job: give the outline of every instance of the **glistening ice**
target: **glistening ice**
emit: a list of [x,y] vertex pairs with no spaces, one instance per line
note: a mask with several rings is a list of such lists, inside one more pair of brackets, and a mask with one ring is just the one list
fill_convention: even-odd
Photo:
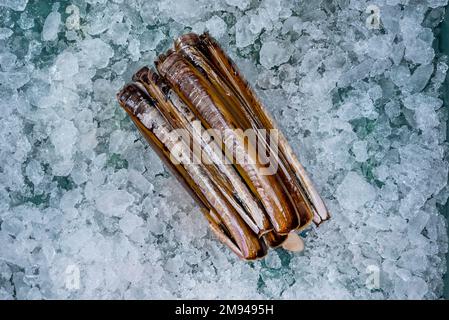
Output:
[[[407,1],[392,0],[366,1],[208,1],[204,0],[158,1],[124,1],[28,2],[24,0],[0,0],[0,120],[0,298],[38,299],[43,298],[363,298],[401,298],[434,299],[443,295],[443,276],[446,270],[447,222],[441,211],[449,195],[446,131],[447,111],[442,98],[448,63],[437,44],[438,29],[445,15],[447,0]],[[210,232],[198,208],[142,140],[124,112],[117,107],[115,94],[140,66],[149,64],[170,46],[173,38],[191,31],[198,33],[209,31],[230,54],[273,115],[328,205],[333,220],[304,234],[305,250],[301,255],[274,249],[265,260],[248,263],[236,259]]]

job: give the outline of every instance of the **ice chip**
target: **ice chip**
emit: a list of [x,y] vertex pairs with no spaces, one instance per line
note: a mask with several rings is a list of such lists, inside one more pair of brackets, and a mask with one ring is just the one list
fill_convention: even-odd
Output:
[[10,8],[15,11],[22,11],[25,9],[28,2],[28,0],[0,0],[0,7],[5,7]]
[[42,31],[42,40],[45,41],[53,41],[57,39],[58,33],[60,28],[61,20],[61,16],[59,12],[53,11],[46,17]]
[[291,55],[290,50],[292,49],[285,47],[284,44],[274,41],[267,41],[269,42],[264,42],[260,51],[260,62],[266,69],[270,69],[276,66],[278,66],[288,61]]
[[368,202],[373,201],[376,197],[376,189],[371,185],[362,177],[358,173],[350,171],[346,176],[338,187],[336,195],[339,202],[344,209],[351,210],[356,210],[360,208]]
[[98,194],[95,200],[96,208],[102,213],[107,216],[114,217],[123,217],[125,214],[127,208],[133,203],[134,199],[132,195],[127,192],[123,190],[106,190],[108,191],[103,191]]

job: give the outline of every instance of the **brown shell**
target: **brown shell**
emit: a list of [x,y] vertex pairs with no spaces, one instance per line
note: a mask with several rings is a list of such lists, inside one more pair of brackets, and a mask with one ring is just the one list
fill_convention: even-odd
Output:
[[[278,130],[277,154],[272,148],[274,142],[258,134],[257,139],[262,142],[256,146],[246,142],[241,132],[247,129],[277,129],[275,123],[230,59],[215,41],[207,33],[202,35],[186,34],[175,41],[175,48],[160,56],[155,63],[158,73],[144,67],[134,75],[132,84],[127,85],[118,93],[117,98],[147,141],[201,207],[214,233],[240,257],[249,260],[263,257],[267,251],[267,246],[274,247],[281,245],[292,230],[302,230],[313,220],[317,225],[330,217],[328,211],[304,169],[295,156],[282,133]],[[197,160],[191,146],[191,141],[200,146],[204,162],[174,163],[171,158],[172,153],[179,153],[179,157]],[[224,137],[223,142],[209,141],[199,132],[207,129],[217,129]],[[278,170],[273,174],[261,174],[260,170],[268,161],[276,161]],[[174,129],[184,129],[188,134],[182,137],[174,137]],[[240,158],[246,160],[241,163],[222,161],[223,157],[230,160]],[[255,150],[261,146],[264,152],[255,155]],[[194,121],[200,124],[200,129],[193,125]]]

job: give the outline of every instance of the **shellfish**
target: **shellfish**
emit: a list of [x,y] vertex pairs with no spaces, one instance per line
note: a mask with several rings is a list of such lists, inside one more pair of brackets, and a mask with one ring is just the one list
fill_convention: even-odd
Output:
[[303,229],[313,221],[317,225],[329,218],[328,210],[285,138],[233,62],[214,39],[207,33],[200,35],[191,33],[179,37],[175,42],[174,48],[159,56],[155,63],[157,72],[147,67],[140,69],[133,77],[133,82],[126,85],[117,95],[117,99],[141,133],[170,170],[198,203],[216,236],[242,259],[251,260],[264,257],[269,247],[276,247],[284,243],[296,250],[301,247],[299,237],[289,237],[290,232]]

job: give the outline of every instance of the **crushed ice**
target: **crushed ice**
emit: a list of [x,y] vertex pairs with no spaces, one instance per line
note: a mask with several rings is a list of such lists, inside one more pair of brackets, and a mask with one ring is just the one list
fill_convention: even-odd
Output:
[[[393,0],[363,1],[341,1],[231,0],[212,2],[203,0],[161,1],[79,1],[55,4],[22,0],[0,0],[0,120],[0,298],[265,298],[438,298],[442,293],[447,247],[447,221],[438,211],[448,198],[446,130],[447,111],[442,108],[441,89],[448,67],[446,59],[433,49],[434,31],[444,15],[446,0],[426,0],[419,4]],[[334,219],[306,235],[306,251],[298,255],[278,250],[262,261],[251,263],[240,262],[212,236],[198,209],[147,146],[115,100],[115,93],[138,67],[149,63],[171,44],[173,38],[190,30],[211,32],[221,42],[257,90],[285,133],[329,205]],[[379,6],[380,28],[366,25],[368,4]]]

